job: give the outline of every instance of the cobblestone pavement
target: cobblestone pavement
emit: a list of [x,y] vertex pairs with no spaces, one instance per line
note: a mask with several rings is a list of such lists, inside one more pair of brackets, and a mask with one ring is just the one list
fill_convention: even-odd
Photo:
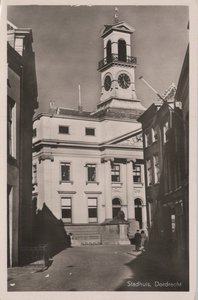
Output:
[[142,291],[162,290],[166,291],[187,290],[185,279],[178,275],[172,266],[164,261],[160,260],[146,252],[135,252],[133,245],[115,245],[107,246],[102,245],[98,246],[88,246],[68,248],[54,256],[52,264],[47,270],[33,266],[13,268],[8,270],[8,290],[11,291]]

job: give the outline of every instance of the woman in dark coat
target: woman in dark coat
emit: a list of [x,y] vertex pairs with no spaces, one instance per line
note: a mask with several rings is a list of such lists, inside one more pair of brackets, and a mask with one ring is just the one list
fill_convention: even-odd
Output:
[[138,251],[140,250],[141,244],[141,235],[138,229],[135,235],[135,250]]
[[146,237],[147,239],[146,234],[143,229],[141,232],[141,248],[139,249],[144,250],[145,249]]

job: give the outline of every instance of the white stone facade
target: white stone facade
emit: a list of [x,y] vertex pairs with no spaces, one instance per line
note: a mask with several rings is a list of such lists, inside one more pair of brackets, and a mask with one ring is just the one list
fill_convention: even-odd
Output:
[[[146,219],[146,213],[144,187],[144,169],[142,161],[143,157],[142,146],[142,140],[138,141],[137,137],[141,138],[141,131],[140,124],[136,122],[129,122],[118,120],[100,120],[96,118],[89,118],[81,116],[58,115],[42,114],[34,120],[34,129],[36,129],[36,135],[33,140],[34,148],[33,165],[36,165],[36,172],[34,186],[34,197],[37,197],[37,208],[41,209],[44,202],[58,219],[62,218],[61,198],[67,198],[71,199],[71,219],[68,223],[77,224],[86,224],[90,222],[88,213],[89,199],[96,199],[97,213],[97,220],[92,220],[96,223],[100,223],[113,218],[113,213],[112,200],[117,197],[121,204],[120,208],[125,214],[125,220],[135,219],[135,210],[134,199],[139,198],[142,202],[142,217],[143,227],[145,227]],[[133,162],[140,160],[141,176],[139,182],[133,182]],[[61,163],[69,164],[70,171],[68,180],[64,181],[61,177]],[[111,170],[113,163],[120,167],[119,178],[112,182],[111,174]],[[88,164],[95,166],[95,177],[93,181],[89,181],[88,174]],[[85,128],[95,128],[95,136],[89,136],[85,134]],[[68,134],[59,133],[59,126],[68,126]]]

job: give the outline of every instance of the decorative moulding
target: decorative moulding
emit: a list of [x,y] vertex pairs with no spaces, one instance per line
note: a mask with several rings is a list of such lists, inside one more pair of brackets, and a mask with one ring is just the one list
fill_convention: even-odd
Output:
[[59,189],[58,194],[76,194],[76,191],[60,191]]

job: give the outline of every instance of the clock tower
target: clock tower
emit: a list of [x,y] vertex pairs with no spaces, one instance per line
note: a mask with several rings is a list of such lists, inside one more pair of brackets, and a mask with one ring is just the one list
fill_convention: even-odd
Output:
[[138,117],[145,109],[136,95],[135,82],[135,70],[137,62],[136,57],[133,57],[131,51],[132,48],[131,43],[131,36],[135,30],[134,28],[125,22],[118,20],[118,17],[115,13],[114,25],[107,25],[106,24],[101,36],[103,40],[104,54],[104,58],[98,63],[98,70],[101,74],[101,90],[100,103],[98,104],[96,113],[113,110],[136,110]]

